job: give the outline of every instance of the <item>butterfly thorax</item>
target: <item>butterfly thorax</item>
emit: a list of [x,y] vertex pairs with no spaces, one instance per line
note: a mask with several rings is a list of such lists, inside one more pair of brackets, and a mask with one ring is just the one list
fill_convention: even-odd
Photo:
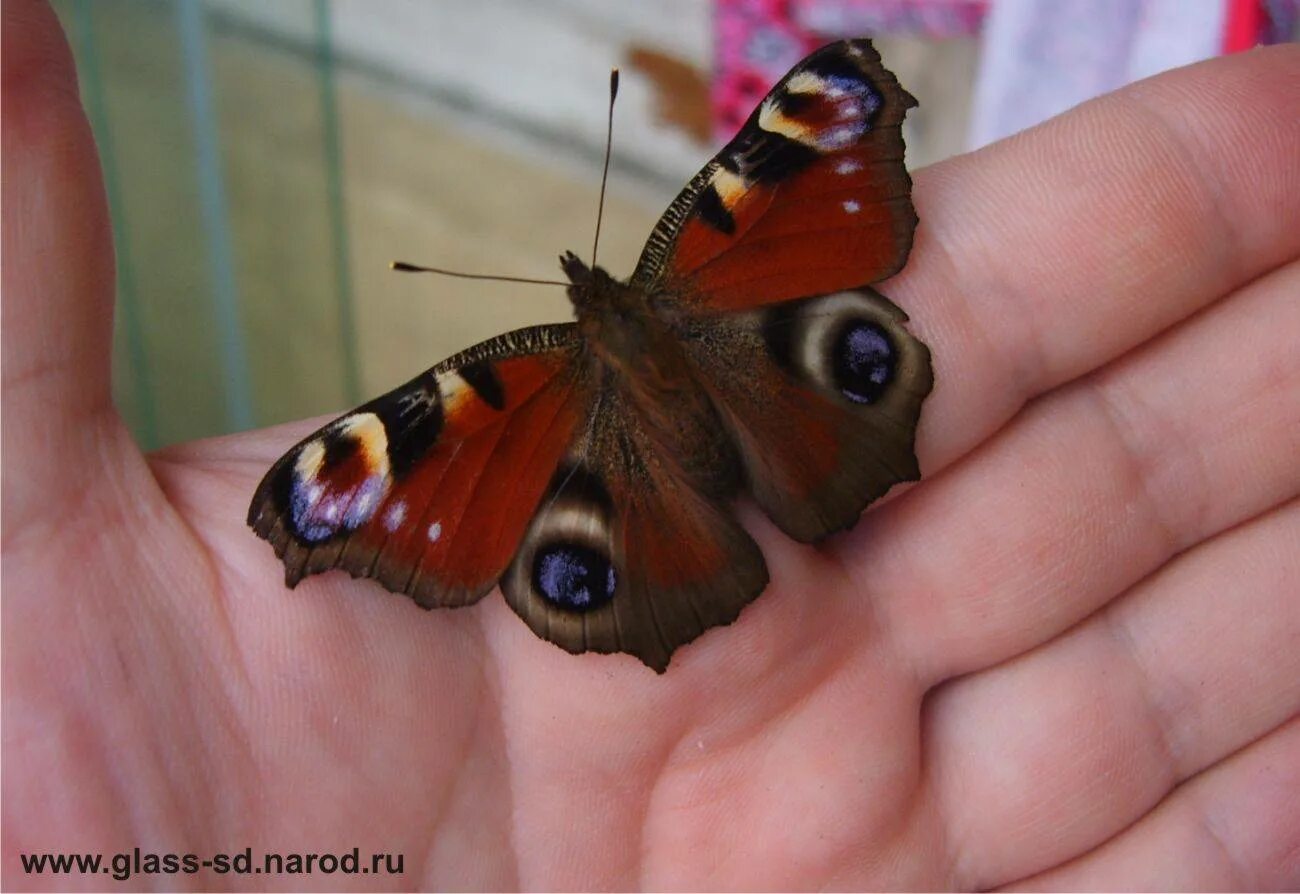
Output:
[[654,397],[663,398],[689,391],[698,391],[698,386],[680,344],[680,339],[652,309],[644,291],[617,279],[598,266],[589,268],[571,253],[562,257],[562,266],[571,283],[567,293],[574,306],[578,328],[588,348],[604,367],[625,379],[626,384],[637,391],[653,392]]

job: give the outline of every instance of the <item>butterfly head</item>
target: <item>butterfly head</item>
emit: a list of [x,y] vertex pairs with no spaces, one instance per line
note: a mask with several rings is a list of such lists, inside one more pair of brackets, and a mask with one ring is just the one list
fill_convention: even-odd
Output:
[[571,252],[565,252],[560,258],[562,270],[570,282],[567,293],[579,317],[584,317],[599,309],[608,309],[617,304],[621,294],[626,291],[626,286],[599,266],[588,267],[580,258]]
[[584,261],[571,251],[566,251],[559,257],[562,270],[571,283],[570,292],[575,288],[590,287],[597,273],[608,275],[599,267],[588,267]]
[[638,376],[645,378],[648,369],[672,360],[680,352],[669,342],[674,338],[664,323],[651,312],[644,290],[617,279],[599,266],[588,266],[571,252],[567,252],[560,258],[562,268],[570,283],[566,291],[574,307],[579,332],[609,368],[632,367]]

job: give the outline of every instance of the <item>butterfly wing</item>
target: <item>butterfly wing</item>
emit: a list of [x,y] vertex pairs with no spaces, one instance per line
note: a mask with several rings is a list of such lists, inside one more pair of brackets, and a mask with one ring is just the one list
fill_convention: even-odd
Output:
[[752,495],[772,520],[792,538],[809,543],[852,525],[868,503],[884,494],[893,484],[920,478],[913,446],[921,405],[933,382],[928,348],[905,329],[906,315],[878,292],[864,289],[772,305],[753,311],[692,318],[682,331],[684,345],[738,452]]
[[325,426],[295,446],[269,470],[255,493],[247,520],[257,534],[270,542],[285,564],[287,584],[292,588],[305,576],[335,568],[378,580],[388,590],[409,594],[424,607],[468,605],[491,590],[510,561],[557,466],[572,445],[578,425],[590,414],[594,392],[574,324],[527,328],[499,336],[448,359],[408,383]]
[[501,583],[507,601],[535,633],[571,652],[627,652],[662,673],[675,649],[715,626],[730,623],[767,584],[768,576],[762,553],[722,501],[705,495],[669,456],[656,449],[638,426],[637,414],[613,390],[604,392],[590,430],[562,465]]
[[732,310],[852,288],[884,279],[903,267],[917,220],[910,198],[911,181],[905,167],[901,124],[906,111],[917,103],[882,65],[869,40],[848,40],[829,45],[807,57],[777,84],[730,143],[689,183],[656,225],[631,280],[632,284],[698,309]]

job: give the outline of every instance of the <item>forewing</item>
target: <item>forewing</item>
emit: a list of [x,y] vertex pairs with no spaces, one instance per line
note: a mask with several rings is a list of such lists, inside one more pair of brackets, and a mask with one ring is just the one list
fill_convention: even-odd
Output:
[[291,588],[308,575],[339,567],[356,577],[373,578],[391,591],[408,594],[425,607],[465,605],[490,591],[510,561],[555,470],[572,445],[579,423],[590,415],[593,396],[575,326],[566,324],[527,328],[503,335],[464,351],[395,390],[326,425],[290,450],[264,477],[250,506],[249,523],[258,535],[269,541],[285,564],[286,582]]
[[732,310],[865,285],[895,274],[906,261],[916,223],[900,125],[908,108],[917,104],[883,65],[868,39],[833,43],[806,58],[777,84],[730,143],[695,177],[664,214],[651,235],[631,283],[703,309]]

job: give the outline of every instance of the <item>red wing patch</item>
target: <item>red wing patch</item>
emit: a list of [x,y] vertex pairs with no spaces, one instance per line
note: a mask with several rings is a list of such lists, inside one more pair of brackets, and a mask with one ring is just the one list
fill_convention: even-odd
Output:
[[390,590],[409,594],[425,606],[471,603],[490,590],[508,564],[546,488],[592,402],[571,324],[509,333],[454,357],[413,381],[326,426],[291,450],[265,477],[250,508],[250,525],[273,544],[286,565],[286,582],[292,587],[304,576],[337,567],[359,577],[373,577]]

